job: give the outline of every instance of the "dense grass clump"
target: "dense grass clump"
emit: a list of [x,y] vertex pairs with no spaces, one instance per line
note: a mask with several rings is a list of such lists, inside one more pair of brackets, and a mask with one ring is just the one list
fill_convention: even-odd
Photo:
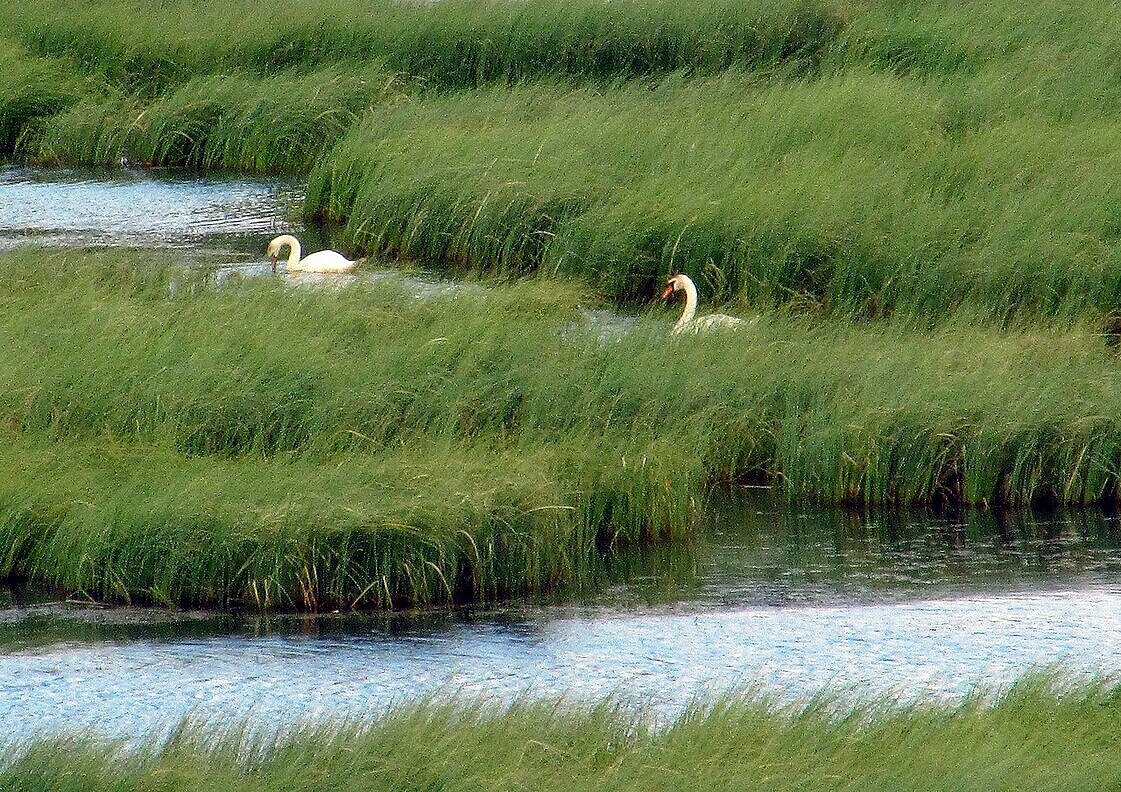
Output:
[[433,4],[420,3],[287,0],[280,2],[177,2],[156,4],[117,0],[85,5],[59,0],[34,0],[15,11],[0,4],[0,16],[14,20],[14,35],[42,54],[72,53],[84,66],[129,89],[152,93],[201,74],[248,68],[263,74],[294,66],[309,67],[365,60],[414,75],[441,87],[464,87],[497,80],[512,81],[551,73],[579,79],[616,79],[683,69],[699,73],[713,73],[734,64],[748,68],[773,68],[785,63],[804,70],[819,61],[844,24],[833,7],[810,0],[716,0],[698,5],[657,0],[629,0],[607,3],[596,0],[576,0],[559,5],[542,0],[454,0]]
[[524,702],[503,709],[480,703],[430,701],[402,706],[379,718],[338,724],[306,725],[278,735],[184,721],[167,740],[132,749],[91,736],[47,736],[9,750],[0,778],[3,787],[56,792],[165,788],[181,790],[457,789],[716,790],[747,788],[773,790],[949,790],[1090,789],[1115,785],[1120,774],[1116,720],[1121,714],[1121,690],[1106,682],[1063,686],[1031,676],[990,702],[974,697],[961,704],[902,704],[876,699],[854,706],[824,695],[800,704],[781,706],[758,697],[734,696],[697,706],[670,724],[652,730],[641,712],[610,702],[580,705]]
[[339,454],[446,443],[479,443],[514,453],[550,444],[587,448],[590,470],[657,470],[656,487],[625,479],[618,491],[602,483],[581,493],[613,528],[637,536],[654,499],[702,493],[710,483],[746,478],[773,481],[794,498],[860,504],[964,503],[998,505],[1115,502],[1121,454],[1121,365],[1094,329],[1081,326],[996,330],[963,317],[928,331],[899,321],[873,324],[819,322],[778,312],[759,315],[742,332],[669,339],[670,317],[647,317],[607,342],[581,317],[579,289],[548,282],[450,292],[421,299],[388,285],[337,290],[292,289],[272,280],[213,289],[185,280],[169,291],[167,275],[142,255],[24,252],[0,256],[0,275],[10,287],[0,299],[0,417],[13,431],[155,443],[186,456],[269,459],[288,455],[323,462]]
[[615,502],[618,529],[645,524],[645,534],[602,536],[603,508],[614,487],[625,491],[627,478],[658,483],[653,470],[612,471],[589,467],[589,450],[556,446],[499,453],[469,443],[389,450],[376,455],[344,454],[319,463],[308,460],[227,460],[181,456],[158,446],[107,442],[54,442],[41,437],[6,434],[0,452],[0,465],[6,472],[0,485],[0,578],[17,577],[97,599],[176,605],[246,605],[261,609],[387,608],[494,600],[527,593],[579,590],[600,578],[606,544],[679,538],[691,516],[677,504],[687,503],[687,492],[673,498],[641,500],[646,512],[626,520],[626,501]]
[[105,95],[84,100],[46,122],[32,145],[24,146],[24,153],[40,163],[116,165],[122,156],[137,165],[184,166],[197,169],[221,169],[271,173],[305,173],[324,150],[332,145],[370,108],[400,99],[409,88],[407,81],[376,68],[331,68],[304,74],[287,73],[263,79],[239,75],[207,76],[194,78],[154,100],[145,101],[134,97]]
[[0,154],[10,153],[24,133],[32,131],[39,120],[64,110],[83,97],[96,92],[99,86],[98,80],[81,76],[65,58],[34,58],[8,38],[0,38]]
[[946,129],[953,121],[939,92],[892,76],[855,70],[809,84],[759,86],[744,74],[595,91],[553,84],[497,88],[403,104],[358,125],[318,167],[310,179],[308,208],[314,215],[345,222],[351,243],[373,252],[439,262],[448,268],[511,275],[537,271],[583,277],[610,299],[642,298],[670,272],[684,271],[704,280],[712,297],[751,305],[813,304],[838,312],[877,316],[893,311],[940,317],[967,303],[999,320],[1013,313],[1102,315],[1121,306],[1121,249],[1116,245],[1114,172],[1120,167],[1121,127],[1108,120],[1064,124],[1038,117],[996,122],[963,137]]

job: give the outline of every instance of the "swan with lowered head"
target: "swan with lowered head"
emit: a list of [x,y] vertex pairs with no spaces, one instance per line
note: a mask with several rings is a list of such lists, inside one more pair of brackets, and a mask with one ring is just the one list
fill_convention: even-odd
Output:
[[733,328],[743,324],[744,320],[724,314],[711,314],[700,317],[695,317],[698,300],[698,293],[695,285],[691,278],[684,274],[677,274],[670,278],[662,295],[663,300],[673,296],[677,291],[684,291],[686,296],[686,302],[684,310],[680,318],[671,329],[671,335],[677,335],[683,333],[695,333],[712,329]]
[[333,250],[323,250],[301,259],[301,245],[297,238],[291,235],[285,234],[272,239],[268,245],[267,252],[273,272],[276,272],[280,250],[286,246],[290,249],[286,265],[289,272],[348,273],[354,272],[358,263],[348,259]]

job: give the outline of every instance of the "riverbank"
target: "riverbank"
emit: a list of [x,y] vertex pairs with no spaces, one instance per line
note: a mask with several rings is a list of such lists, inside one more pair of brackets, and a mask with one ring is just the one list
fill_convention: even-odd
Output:
[[651,730],[648,715],[609,700],[592,705],[522,702],[504,710],[470,702],[443,704],[431,701],[399,706],[383,717],[300,727],[280,735],[247,727],[182,723],[166,742],[155,741],[135,750],[89,736],[46,737],[9,750],[0,770],[0,784],[25,790],[178,789],[280,790],[333,788],[340,782],[368,789],[430,788],[663,789],[806,789],[987,790],[1037,788],[1081,790],[1107,785],[1118,775],[1116,721],[1120,715],[1121,690],[1107,682],[1060,686],[1045,678],[1027,677],[990,703],[977,696],[959,704],[899,704],[888,698],[873,699],[855,706],[827,693],[800,704],[779,706],[762,697],[736,696],[697,705],[679,719]]

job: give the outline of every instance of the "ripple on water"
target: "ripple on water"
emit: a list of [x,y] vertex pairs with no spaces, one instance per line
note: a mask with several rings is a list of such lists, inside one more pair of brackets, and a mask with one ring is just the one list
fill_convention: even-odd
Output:
[[14,166],[0,169],[0,246],[10,248],[28,242],[55,246],[104,245],[211,249],[262,253],[264,237],[274,233],[305,231],[285,217],[302,202],[299,184],[295,180],[200,177],[173,172],[125,170],[116,171],[25,168]]
[[1115,672],[1121,668],[1121,592],[1111,586],[1068,590],[908,602],[836,606],[754,607],[686,613],[640,613],[607,618],[542,618],[517,624],[452,624],[435,636],[367,634],[321,638],[289,635],[256,638],[217,636],[170,642],[97,643],[0,657],[0,711],[10,739],[53,728],[87,726],[110,734],[141,738],[188,713],[206,717],[250,716],[267,724],[290,723],[300,718],[374,712],[427,692],[460,692],[509,700],[523,694],[593,698],[612,693],[655,705],[666,718],[680,712],[692,698],[755,683],[781,696],[800,697],[826,686],[854,692],[949,697],[965,695],[978,684],[991,687],[1007,684],[1028,670],[1058,663],[1073,673]]
[[827,687],[857,694],[886,693],[902,697],[953,697],[1008,684],[1027,671],[1056,664],[1072,675],[1121,672],[1121,541],[1114,520],[1100,515],[1002,521],[991,515],[975,515],[966,523],[922,517],[885,516],[874,520],[837,513],[802,514],[730,507],[719,514],[698,542],[615,560],[616,585],[584,606],[510,608],[457,619],[446,613],[420,619],[268,620],[237,629],[193,621],[180,628],[160,623],[147,632],[109,631],[101,639],[31,641],[0,656],[0,713],[12,738],[61,727],[85,726],[129,738],[140,738],[190,713],[207,718],[245,716],[272,726],[311,717],[377,712],[423,694],[457,692],[508,700],[523,694],[595,699],[612,693],[654,706],[670,718],[695,698],[754,683],[779,696],[802,697]]

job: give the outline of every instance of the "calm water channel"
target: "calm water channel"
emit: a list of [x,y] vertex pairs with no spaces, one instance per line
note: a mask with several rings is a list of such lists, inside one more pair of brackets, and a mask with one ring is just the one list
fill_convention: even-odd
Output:
[[[801,697],[829,685],[857,693],[889,691],[902,696],[952,696],[1005,685],[1029,669],[1057,664],[1072,673],[1121,673],[1121,525],[1100,513],[1002,519],[987,514],[944,520],[920,515],[854,516],[839,512],[791,512],[759,499],[724,503],[692,544],[612,559],[597,590],[570,604],[527,603],[474,611],[398,616],[252,617],[52,606],[33,591],[0,594],[0,717],[8,741],[59,728],[90,728],[114,736],[141,739],[189,713],[206,718],[242,717],[271,726],[327,715],[373,712],[418,695],[464,693],[506,700],[524,694],[585,698],[611,693],[651,706],[670,718],[695,697],[756,683],[779,696]],[[299,200],[298,185],[281,181],[204,179],[123,171],[114,174],[0,168],[0,245],[114,245],[168,248],[226,259],[231,267],[261,268],[266,237],[284,231],[308,232],[288,219]]]
[[196,617],[148,623],[134,611],[98,611],[92,624],[29,614],[59,611],[39,606],[10,606],[0,631],[0,717],[10,738],[48,729],[85,727],[131,739],[157,732],[188,712],[204,718],[247,717],[270,726],[323,716],[375,712],[418,695],[464,693],[506,700],[528,694],[590,699],[610,693],[655,706],[668,719],[694,698],[749,684],[792,699],[837,686],[854,694],[886,691],[902,696],[954,696],[1007,684],[1027,670],[1058,664],[1072,673],[1114,673],[1121,670],[1121,528],[1113,518],[1082,514],[1001,522],[986,514],[948,521],[919,516],[861,519],[836,513],[791,513],[737,504],[726,507],[693,545],[618,560],[602,591],[577,605],[521,605],[480,611],[387,617]]

